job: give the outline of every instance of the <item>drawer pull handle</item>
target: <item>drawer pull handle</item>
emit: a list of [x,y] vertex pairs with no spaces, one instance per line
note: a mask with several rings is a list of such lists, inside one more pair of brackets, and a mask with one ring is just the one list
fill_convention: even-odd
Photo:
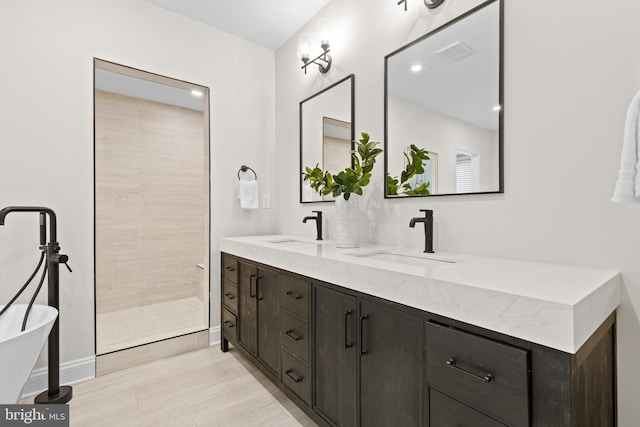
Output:
[[257,274],[251,274],[249,277],[249,297],[251,298],[255,298],[257,295],[257,290],[254,294],[253,288],[254,284],[254,280],[253,280],[255,277],[256,286],[257,288],[257,280],[258,282]]
[[235,326],[232,321],[227,320],[225,321],[224,322],[225,326],[227,326],[229,328],[233,328]]
[[297,383],[302,381],[304,379],[300,376],[297,376],[294,372],[293,374],[293,369],[289,369],[285,371],[285,374],[289,377],[295,382]]
[[236,297],[232,296],[234,295],[230,293],[225,293],[224,296],[229,299],[232,300]]
[[348,340],[348,331],[347,333],[348,327],[348,318],[352,313],[351,309],[350,311],[345,311],[344,316],[344,345],[345,349],[347,349],[351,348],[353,344]]
[[234,267],[226,266],[225,265],[224,269],[229,272],[234,272],[235,270],[235,268]]
[[457,363],[455,359],[448,359],[445,363],[446,363],[446,365],[451,367],[465,374],[470,376],[488,383],[493,381],[495,378],[491,373],[487,373],[483,376],[470,372],[460,367],[455,363]]
[[361,351],[361,355],[363,356],[368,354],[368,351],[365,344],[364,322],[364,321],[369,319],[367,315],[362,315],[360,318],[360,335]]
[[302,295],[298,294],[295,293],[291,291],[287,291],[286,294],[287,295],[291,297],[296,300],[302,299]]
[[287,330],[285,333],[286,335],[294,341],[299,341],[303,338],[302,337],[296,334],[295,334],[293,330]]

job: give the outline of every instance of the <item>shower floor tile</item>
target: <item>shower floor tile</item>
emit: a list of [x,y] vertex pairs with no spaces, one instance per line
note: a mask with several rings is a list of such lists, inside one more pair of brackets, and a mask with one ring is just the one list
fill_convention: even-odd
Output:
[[99,314],[96,317],[96,339],[97,355],[103,354],[197,331],[207,329],[205,308],[203,302],[195,297],[191,297],[177,300]]

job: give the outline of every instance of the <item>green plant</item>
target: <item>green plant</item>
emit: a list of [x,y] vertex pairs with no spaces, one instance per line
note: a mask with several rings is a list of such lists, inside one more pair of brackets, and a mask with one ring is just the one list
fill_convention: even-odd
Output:
[[420,148],[413,144],[410,144],[410,154],[404,153],[406,160],[406,164],[405,169],[401,172],[400,179],[391,176],[387,176],[387,195],[397,195],[401,194],[410,195],[426,195],[430,194],[430,182],[423,183],[414,188],[411,187],[409,180],[416,175],[419,175],[425,172],[424,167],[424,162],[430,159],[427,150]]
[[337,174],[332,174],[328,171],[322,171],[317,164],[313,169],[305,165],[305,172],[303,176],[304,181],[309,181],[311,188],[321,195],[333,195],[334,198],[343,195],[345,200],[349,200],[352,193],[359,195],[363,194],[363,188],[369,184],[376,156],[382,153],[382,149],[376,148],[379,142],[370,141],[368,133],[362,132],[362,138],[356,142],[356,150],[352,154],[353,166],[346,168]]

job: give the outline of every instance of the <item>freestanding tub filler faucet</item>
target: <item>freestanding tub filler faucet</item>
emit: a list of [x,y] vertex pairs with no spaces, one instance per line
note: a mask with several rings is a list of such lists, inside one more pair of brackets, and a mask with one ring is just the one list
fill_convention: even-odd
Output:
[[425,217],[415,217],[410,220],[409,227],[414,228],[416,223],[420,222],[424,223],[425,243],[425,253],[434,253],[433,248],[433,210],[421,209],[420,211],[425,213]]
[[[59,264],[64,264],[71,271],[67,263],[69,256],[60,253],[60,246],[57,240],[57,227],[56,214],[52,209],[45,207],[19,206],[10,206],[0,210],[0,226],[4,226],[7,215],[13,212],[29,212],[38,213],[40,217],[40,248],[43,253],[42,257],[46,259],[45,272],[48,278],[48,305],[55,308],[59,313]],[[72,400],[72,386],[60,386],[59,339],[59,315],[54,323],[48,338],[48,389],[36,396],[34,400],[35,404],[64,404]],[[49,216],[49,243],[46,242],[46,216]],[[29,283],[30,279],[21,290],[8,305],[11,305]]]
[[322,211],[313,211],[312,212],[318,214],[315,216],[307,216],[303,218],[303,223],[306,223],[308,219],[309,220],[313,220],[316,222],[317,236],[316,240],[323,240],[322,231]]

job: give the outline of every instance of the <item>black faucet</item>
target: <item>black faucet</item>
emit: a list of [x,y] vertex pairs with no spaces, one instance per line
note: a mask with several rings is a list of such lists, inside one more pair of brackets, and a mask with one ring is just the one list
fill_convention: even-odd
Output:
[[425,253],[434,253],[433,248],[433,210],[421,209],[420,211],[425,213],[425,217],[415,217],[410,220],[409,227],[414,228],[416,223],[420,222],[424,223],[425,243]]
[[[52,209],[44,207],[20,206],[10,206],[0,210],[0,226],[4,226],[7,215],[13,212],[31,212],[38,213],[40,218],[39,228],[40,232],[40,247],[46,260],[46,266],[42,278],[46,272],[48,280],[48,305],[55,308],[59,312],[59,264],[64,264],[71,271],[67,263],[69,258],[67,255],[60,254],[60,247],[57,241],[57,227],[56,214]],[[58,318],[55,320],[48,338],[48,389],[37,395],[33,401],[37,404],[64,404],[70,401],[73,395],[71,386],[60,386],[59,341],[59,313]],[[49,218],[49,242],[46,244],[46,218],[47,214]],[[39,287],[34,296],[38,294]],[[33,272],[34,276],[38,270]]]
[[312,220],[316,221],[317,236],[316,240],[323,240],[322,233],[322,211],[311,211],[317,214],[316,216],[307,216],[303,218],[303,223],[307,223],[307,220]]

